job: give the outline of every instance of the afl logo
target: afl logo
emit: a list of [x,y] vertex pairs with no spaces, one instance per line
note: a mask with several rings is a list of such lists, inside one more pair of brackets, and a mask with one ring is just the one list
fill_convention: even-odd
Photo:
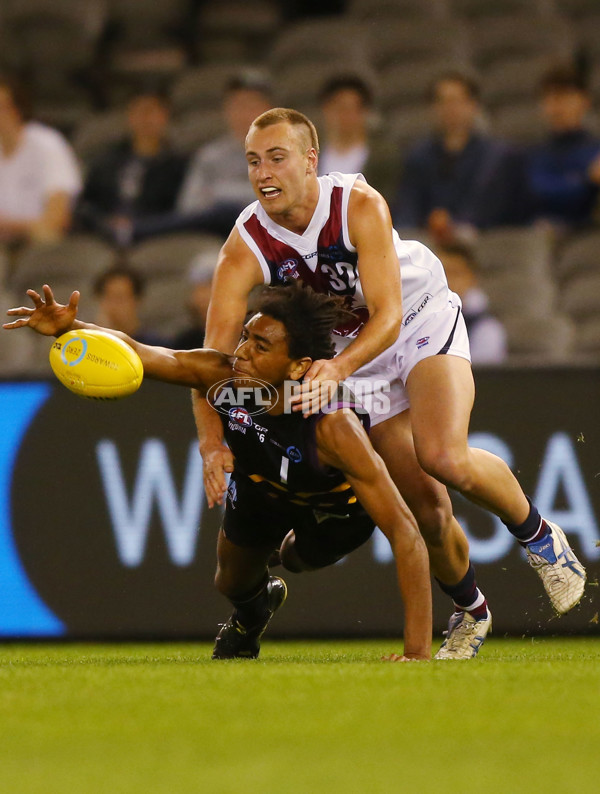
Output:
[[293,278],[296,279],[300,277],[297,271],[297,266],[298,262],[294,259],[288,259],[282,262],[277,271],[277,275],[280,280],[288,280]]
[[238,424],[247,427],[251,427],[253,423],[252,419],[249,413],[246,409],[237,407],[229,409],[229,418],[236,422]]

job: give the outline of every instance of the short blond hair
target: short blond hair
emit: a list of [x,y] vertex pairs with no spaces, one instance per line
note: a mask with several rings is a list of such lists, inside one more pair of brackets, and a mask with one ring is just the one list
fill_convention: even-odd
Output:
[[318,155],[319,151],[319,144],[318,135],[315,126],[309,118],[299,111],[289,108],[273,108],[264,112],[253,121],[251,127],[262,129],[280,123],[288,123],[295,127],[304,127],[306,132],[310,147],[315,149]]

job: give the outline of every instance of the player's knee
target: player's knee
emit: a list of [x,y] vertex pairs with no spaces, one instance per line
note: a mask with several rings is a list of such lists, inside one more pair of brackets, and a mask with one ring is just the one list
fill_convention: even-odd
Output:
[[231,579],[227,573],[227,569],[219,565],[216,570],[215,575],[214,581],[215,587],[220,593],[226,596],[228,595],[231,588]]
[[420,465],[428,474],[444,484],[460,492],[469,492],[471,483],[471,472],[467,456],[460,451],[436,446],[431,446],[423,450],[418,450],[418,457]]

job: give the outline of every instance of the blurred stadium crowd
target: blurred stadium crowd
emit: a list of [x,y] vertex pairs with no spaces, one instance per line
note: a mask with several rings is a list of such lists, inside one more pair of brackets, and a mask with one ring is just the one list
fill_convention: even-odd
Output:
[[[254,199],[247,181],[243,139],[250,121],[268,107],[285,104],[309,114],[321,136],[321,170],[361,171],[388,200],[400,236],[424,241],[442,256],[452,287],[462,294],[477,363],[597,364],[600,359],[600,1],[592,0],[295,0],[4,0],[0,6],[0,296],[5,307],[21,302],[25,289],[50,281],[60,301],[76,288],[83,292],[82,315],[149,341],[191,347],[201,344],[210,281],[218,250],[240,209]],[[1,334],[0,375],[47,374],[47,343],[28,334]]]

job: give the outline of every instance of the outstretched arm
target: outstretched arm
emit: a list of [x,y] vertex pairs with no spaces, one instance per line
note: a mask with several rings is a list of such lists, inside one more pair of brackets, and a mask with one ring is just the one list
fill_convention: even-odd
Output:
[[382,460],[372,447],[365,431],[354,413],[347,411],[338,411],[322,417],[317,426],[317,442],[320,462],[339,468],[344,473],[360,503],[390,541],[395,557],[397,575],[404,605],[405,618],[404,635],[404,659],[431,659],[432,607],[429,561],[426,547],[414,518],[392,481]]
[[115,336],[130,345],[140,356],[146,376],[157,380],[185,386],[192,386],[205,390],[211,385],[228,376],[231,372],[231,358],[214,350],[179,351],[143,344],[138,342],[124,333],[77,320],[77,313],[80,295],[78,291],[73,292],[67,305],[56,303],[51,288],[47,285],[43,286],[43,297],[34,290],[28,290],[27,294],[33,302],[33,308],[23,306],[7,310],[7,315],[18,317],[14,321],[3,324],[3,328],[10,330],[27,327],[41,334],[49,336],[58,336],[70,330],[86,329],[99,330]]

